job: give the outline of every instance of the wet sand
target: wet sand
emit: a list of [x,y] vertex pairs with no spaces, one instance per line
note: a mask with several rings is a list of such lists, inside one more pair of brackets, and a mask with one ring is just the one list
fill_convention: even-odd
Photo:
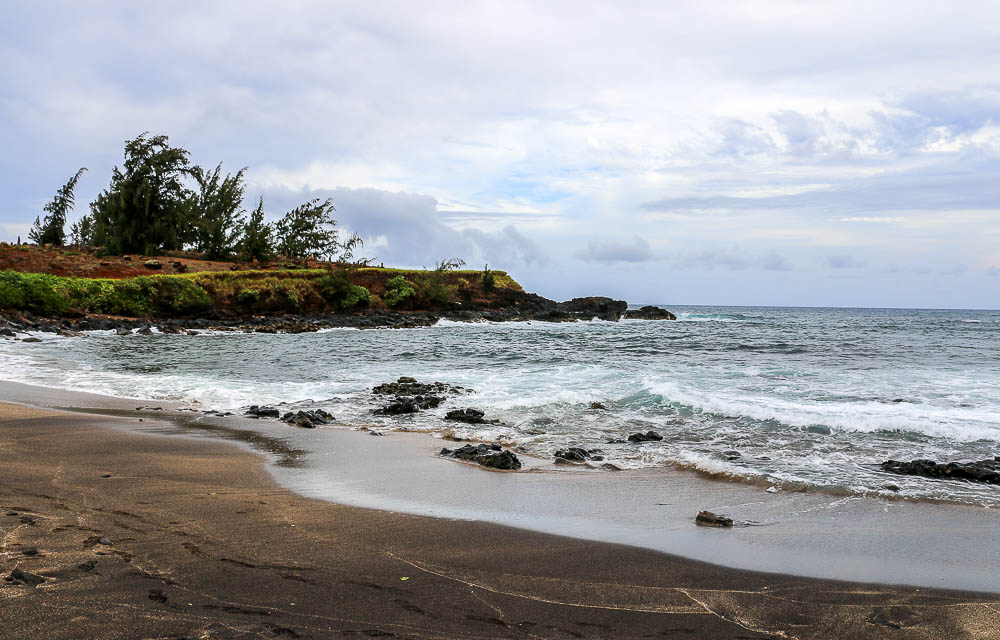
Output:
[[1000,638],[1000,599],[997,595],[828,581],[728,569],[638,548],[554,536],[487,523],[406,515],[340,505],[303,497],[276,485],[265,469],[264,457],[221,442],[140,434],[117,428],[139,419],[37,411],[0,404],[0,573],[7,575],[16,567],[46,579],[38,587],[0,582],[0,637],[92,638],[395,637],[408,638],[637,638]]

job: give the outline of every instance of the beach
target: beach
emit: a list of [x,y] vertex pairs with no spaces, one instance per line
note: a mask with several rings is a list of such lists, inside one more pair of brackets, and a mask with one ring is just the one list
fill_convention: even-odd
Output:
[[[562,537],[476,521],[423,517],[342,505],[301,496],[277,485],[265,467],[266,457],[214,439],[154,435],[129,431],[139,415],[116,417],[31,409],[5,403],[0,424],[0,504],[2,515],[4,575],[18,568],[46,579],[36,587],[3,583],[4,636],[61,638],[206,637],[331,637],[350,636],[482,638],[507,637],[875,638],[1000,637],[1000,598],[994,594],[840,582],[736,570],[633,547]],[[159,419],[145,416],[142,428]],[[38,555],[23,555],[32,546]]]

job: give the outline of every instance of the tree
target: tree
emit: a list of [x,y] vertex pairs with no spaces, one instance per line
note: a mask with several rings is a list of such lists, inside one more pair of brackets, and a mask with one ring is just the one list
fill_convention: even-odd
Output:
[[58,190],[52,201],[46,204],[42,209],[47,213],[42,221],[37,216],[33,226],[29,233],[29,239],[37,244],[49,244],[61,247],[65,242],[65,226],[68,213],[72,210],[75,205],[74,189],[77,183],[87,168],[83,167]]
[[79,221],[72,224],[70,230],[70,234],[71,244],[82,247],[95,245],[95,218],[93,213],[84,215]]
[[240,215],[245,188],[243,182],[245,167],[234,175],[221,176],[221,162],[213,171],[206,171],[201,166],[192,168],[191,173],[198,185],[198,191],[193,192],[189,205],[188,216],[194,227],[195,245],[197,249],[204,252],[209,259],[222,259],[230,257],[239,244],[243,219]]
[[150,136],[146,132],[125,144],[123,169],[114,168],[110,186],[98,196],[92,206],[95,217],[95,242],[103,244],[108,254],[139,253],[151,255],[163,250],[175,250],[192,240],[194,226],[190,224],[189,207],[192,192],[185,188],[183,180],[191,173],[187,150],[169,146],[167,135]]
[[363,244],[361,238],[355,234],[341,244],[335,221],[331,215],[335,210],[331,198],[324,201],[316,198],[290,211],[275,224],[276,248],[279,254],[289,258],[302,259],[312,256],[319,258],[332,258],[340,252],[339,261],[350,261],[355,248]]
[[261,197],[256,209],[250,215],[239,245],[239,254],[249,261],[255,260],[264,261],[270,258],[274,251],[273,242],[273,231],[272,226],[264,221],[263,201]]

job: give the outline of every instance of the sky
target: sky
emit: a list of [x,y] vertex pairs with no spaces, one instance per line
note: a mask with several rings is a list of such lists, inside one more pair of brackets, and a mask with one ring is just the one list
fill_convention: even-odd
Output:
[[431,266],[448,257],[508,271],[528,289],[556,299],[605,294],[635,303],[1000,309],[1000,4],[987,2],[543,2],[224,2],[19,2],[3,0],[0,47],[0,241],[22,236],[56,190],[82,165],[89,168],[77,187],[78,218],[121,162],[123,142],[145,131],[166,135],[201,165],[247,170],[247,204],[262,196],[271,219],[311,197],[333,198],[340,226],[365,238],[365,255],[394,266]]

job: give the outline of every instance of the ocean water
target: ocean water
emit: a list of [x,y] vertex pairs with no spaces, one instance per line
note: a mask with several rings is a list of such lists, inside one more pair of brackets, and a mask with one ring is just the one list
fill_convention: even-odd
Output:
[[[401,429],[505,443],[524,454],[550,458],[557,449],[573,445],[600,450],[606,461],[623,468],[672,466],[737,481],[772,486],[782,490],[880,495],[1000,506],[1000,487],[890,475],[877,467],[885,459],[973,460],[1000,455],[1000,311],[673,307],[679,321],[472,324],[443,321],[434,327],[400,330],[332,330],[296,335],[216,333],[119,337],[103,331],[72,339],[43,334],[36,345],[0,339],[0,379],[149,400],[178,400],[200,409],[240,411],[248,405],[289,403],[289,408],[327,408],[341,425]],[[385,401],[369,392],[372,386],[404,376],[472,387],[477,393],[448,399],[440,408],[398,418],[376,417],[371,412]],[[500,424],[464,425],[443,421],[447,409],[477,407]],[[660,432],[663,441],[640,444],[610,443],[636,431]],[[608,410],[591,410],[591,402],[602,402]]]

